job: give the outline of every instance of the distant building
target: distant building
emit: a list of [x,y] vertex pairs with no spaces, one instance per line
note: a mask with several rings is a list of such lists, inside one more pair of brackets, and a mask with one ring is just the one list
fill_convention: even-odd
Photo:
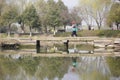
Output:
[[72,32],[72,27],[74,26],[71,26],[67,25],[66,28],[66,32]]

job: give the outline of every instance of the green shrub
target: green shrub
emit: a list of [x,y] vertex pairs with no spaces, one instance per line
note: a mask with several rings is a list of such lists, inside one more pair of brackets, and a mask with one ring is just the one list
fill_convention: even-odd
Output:
[[56,33],[55,37],[70,37],[71,36],[71,32],[60,32]]
[[[55,37],[70,37],[72,33],[73,32],[60,32],[56,33]],[[78,33],[77,31],[77,35],[78,37],[82,36],[80,30]]]
[[103,36],[108,37],[120,37],[120,31],[118,30],[103,30],[99,32],[98,35],[98,36],[102,36],[101,37]]
[[94,36],[98,36],[96,35],[101,31],[97,30],[85,30],[78,32],[80,33],[82,37]]

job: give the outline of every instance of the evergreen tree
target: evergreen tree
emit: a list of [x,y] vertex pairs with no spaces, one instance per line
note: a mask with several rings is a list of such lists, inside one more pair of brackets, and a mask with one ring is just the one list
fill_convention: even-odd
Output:
[[63,0],[58,0],[57,5],[58,11],[60,16],[61,24],[64,25],[64,30],[65,28],[65,27],[69,22],[70,18],[69,13],[67,6],[65,6],[63,2],[61,1]]
[[119,27],[120,23],[120,3],[114,3],[111,8],[111,9],[107,18],[107,23],[111,28],[112,26],[112,24],[115,23],[117,27],[117,29],[120,29],[120,25]]
[[3,9],[5,5],[5,0],[0,0],[0,16],[1,16]]
[[16,21],[16,17],[18,16],[18,12],[16,8],[17,7],[12,6],[8,6],[8,8],[3,14],[1,18],[2,18],[2,21],[4,26],[8,26],[8,36],[10,36],[10,27],[12,23]]
[[47,24],[48,21],[46,20],[48,20],[47,17],[47,8],[48,10],[46,1],[42,0],[38,0],[36,3],[36,6],[37,12],[39,16],[41,24],[42,30],[44,29],[47,34],[48,27]]
[[56,26],[59,26],[61,21],[60,20],[60,16],[58,10],[59,9],[55,6],[57,6],[55,2],[53,1],[55,0],[50,0],[46,3],[48,4],[47,9],[48,7],[47,11],[48,9],[47,14],[48,22],[47,22],[49,26],[53,27],[55,32],[56,29]]
[[39,29],[40,28],[40,24],[39,17],[34,6],[32,5],[31,5],[27,7],[23,13],[23,17],[25,24],[29,26],[30,32],[30,36],[32,36],[32,28]]

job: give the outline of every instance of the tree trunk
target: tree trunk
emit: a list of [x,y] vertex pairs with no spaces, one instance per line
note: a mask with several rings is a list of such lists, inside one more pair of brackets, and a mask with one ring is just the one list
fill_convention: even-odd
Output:
[[56,33],[56,27],[54,25],[54,36]]
[[1,8],[0,10],[0,17],[1,15]]
[[91,25],[89,24],[87,24],[88,28],[88,30],[91,30]]
[[96,20],[97,25],[99,30],[100,30],[101,26],[101,23],[100,23]]
[[54,25],[54,30],[55,32],[56,28]]
[[47,26],[45,24],[45,33],[49,32],[47,30]]
[[116,22],[117,30],[119,30],[119,24],[117,23]]
[[99,31],[101,28],[99,25],[98,27]]
[[118,24],[118,30],[120,30],[120,24]]
[[32,27],[30,25],[30,38],[32,35]]
[[91,30],[91,25],[88,25],[88,30]]
[[66,25],[64,25],[64,30],[66,33]]
[[8,27],[8,37],[10,37],[11,30],[10,29],[11,24],[9,24]]
[[24,25],[24,21],[21,25],[22,33],[25,33]]

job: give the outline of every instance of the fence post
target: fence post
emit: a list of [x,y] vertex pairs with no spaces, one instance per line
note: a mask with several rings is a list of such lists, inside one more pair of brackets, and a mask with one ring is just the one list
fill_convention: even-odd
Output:
[[39,53],[40,53],[40,40],[37,40],[36,43],[36,52]]
[[69,53],[69,49],[68,51],[69,47],[69,40],[68,40],[64,42],[66,49],[67,53]]

